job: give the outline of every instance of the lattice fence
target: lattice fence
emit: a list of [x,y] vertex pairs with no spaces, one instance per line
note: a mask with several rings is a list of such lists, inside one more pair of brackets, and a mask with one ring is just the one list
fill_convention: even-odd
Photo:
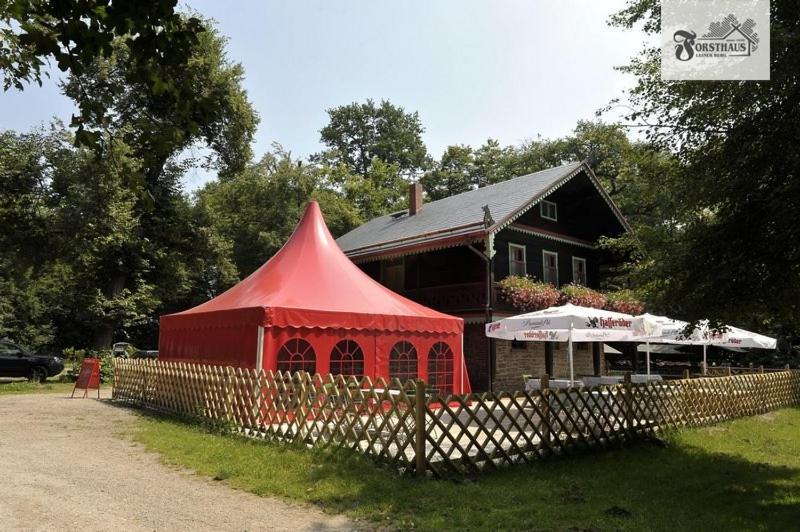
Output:
[[116,360],[113,399],[161,411],[224,423],[251,437],[317,446],[340,445],[395,465],[403,471],[430,472],[437,476],[469,473],[582,450],[615,446],[633,439],[649,437],[654,431],[688,426],[695,427],[800,404],[800,371],[789,371],[721,377],[557,390],[548,388],[546,379],[540,391],[440,396],[431,392],[422,381],[389,381],[314,375],[259,372],[238,368],[141,360]]

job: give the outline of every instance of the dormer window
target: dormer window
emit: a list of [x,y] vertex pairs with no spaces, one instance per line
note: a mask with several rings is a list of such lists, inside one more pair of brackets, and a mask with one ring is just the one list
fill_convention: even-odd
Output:
[[557,203],[545,200],[540,201],[540,214],[542,218],[553,221],[557,221]]

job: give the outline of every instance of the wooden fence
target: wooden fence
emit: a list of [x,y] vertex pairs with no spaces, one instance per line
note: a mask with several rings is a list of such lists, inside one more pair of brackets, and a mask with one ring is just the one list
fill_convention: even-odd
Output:
[[228,367],[140,360],[115,360],[113,399],[143,407],[223,424],[250,437],[315,446],[343,446],[397,466],[401,471],[442,476],[468,473],[590,449],[614,446],[635,439],[646,438],[659,430],[706,425],[800,404],[800,371],[791,371],[633,384],[628,379],[621,385],[551,390],[545,377],[540,391],[439,396],[420,381],[401,382],[315,375],[265,372]]

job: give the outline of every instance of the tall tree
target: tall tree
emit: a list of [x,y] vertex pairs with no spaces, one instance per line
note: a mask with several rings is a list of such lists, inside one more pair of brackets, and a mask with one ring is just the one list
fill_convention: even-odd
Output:
[[[176,82],[172,73],[185,69],[204,26],[198,18],[180,15],[175,9],[177,0],[154,0],[146,2],[126,0],[0,0],[0,71],[3,75],[4,90],[13,87],[23,90],[25,83],[42,83],[42,75],[50,75],[44,67],[51,58],[61,71],[80,78],[93,66],[97,58],[109,58],[116,53],[114,43],[125,48],[131,59],[128,82],[145,86],[148,92],[161,95],[162,104],[172,107],[173,113],[184,113],[186,119],[199,128],[202,124],[193,120],[190,106],[186,105],[186,97],[192,95],[191,87]],[[109,115],[105,107],[90,99],[81,99],[77,103],[81,113],[73,118],[72,125],[77,127],[76,141],[97,145],[101,142],[101,135],[94,125],[104,122]]]
[[[148,296],[142,279],[161,287],[159,279],[174,282],[173,295],[186,288],[185,262],[175,254],[186,249],[187,235],[192,232],[191,217],[187,216],[181,191],[180,179],[188,162],[183,156],[185,149],[198,144],[211,148],[207,165],[217,170],[223,178],[243,169],[251,156],[250,144],[258,119],[241,86],[243,71],[241,65],[229,61],[225,54],[225,41],[208,22],[203,22],[204,28],[192,45],[190,58],[185,68],[165,72],[170,84],[180,88],[185,100],[181,106],[176,106],[171,93],[156,90],[133,74],[139,66],[136,56],[124,42],[112,42],[112,53],[106,58],[99,58],[79,76],[71,76],[64,87],[65,93],[77,102],[107,109],[109,113],[101,120],[91,120],[85,125],[103,132],[106,144],[102,159],[106,164],[131,159],[131,164],[117,184],[134,198],[132,215],[136,219],[135,245],[110,249],[107,268],[98,281],[103,285],[98,288],[106,299],[113,301],[126,294]],[[123,323],[118,314],[109,313],[109,319],[98,321],[93,343],[97,346],[108,345],[116,327]],[[155,300],[163,304],[163,300],[154,294]]]
[[330,151],[327,158],[334,164],[343,164],[354,172],[366,178],[375,159],[396,166],[401,174],[406,175],[412,174],[422,168],[426,162],[427,151],[421,137],[424,130],[417,112],[410,113],[386,100],[377,105],[369,98],[365,103],[353,103],[333,108],[328,110],[329,122],[320,132],[322,142]]
[[[665,184],[678,201],[670,224],[664,224],[664,244],[647,249],[639,267],[652,278],[663,278],[661,297],[689,317],[718,316],[721,320],[762,324],[796,335],[800,328],[800,230],[793,213],[800,202],[800,156],[795,146],[800,136],[800,83],[796,74],[800,66],[800,33],[796,1],[772,0],[770,18],[771,80],[714,82],[688,81],[661,81],[659,49],[649,47],[623,70],[636,76],[637,83],[627,95],[633,109],[628,119],[645,127],[648,136],[655,144],[675,151],[682,165],[678,178]],[[612,23],[625,28],[640,26],[648,36],[660,32],[660,12],[657,0],[630,0],[627,6],[612,19]]]

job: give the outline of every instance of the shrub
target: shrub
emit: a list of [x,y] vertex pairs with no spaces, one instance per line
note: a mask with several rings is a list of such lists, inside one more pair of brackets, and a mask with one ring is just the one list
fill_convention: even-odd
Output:
[[562,304],[570,303],[575,305],[600,309],[604,308],[606,301],[606,296],[599,292],[590,288],[581,285],[573,284],[566,284],[561,289],[561,295],[559,301]]
[[111,350],[78,349],[74,348],[65,348],[62,353],[65,360],[73,364],[72,368],[66,372],[66,381],[73,382],[77,379],[84,357],[100,358],[100,377],[102,383],[108,383],[113,381],[113,356]]
[[637,298],[632,290],[623,289],[617,291],[606,293],[606,304],[604,308],[607,310],[635,315],[643,314],[645,308],[645,304],[641,300]]
[[499,285],[500,291],[504,298],[516,309],[522,312],[528,312],[545,309],[556,304],[559,298],[559,292],[551,285],[546,283],[538,282],[529,277],[510,276],[500,281]]

